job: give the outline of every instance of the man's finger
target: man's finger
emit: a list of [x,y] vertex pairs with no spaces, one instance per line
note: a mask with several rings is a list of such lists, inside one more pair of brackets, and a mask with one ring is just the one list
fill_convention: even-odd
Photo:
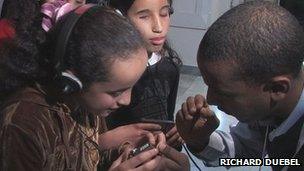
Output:
[[200,116],[202,116],[206,118],[214,117],[215,113],[212,111],[207,107],[203,107],[202,109],[201,107],[199,114],[200,112]]
[[195,106],[195,101],[194,97],[190,96],[192,97],[188,97],[187,100],[187,106],[189,114],[192,115],[196,113],[197,111],[196,104]]
[[185,119],[183,115],[182,110],[179,110],[176,115],[176,123],[182,123]]
[[158,147],[159,151],[168,158],[176,162],[177,163],[182,164],[180,163],[181,159],[181,158],[185,158],[185,156],[187,159],[187,155],[186,157],[185,155],[185,154],[179,152],[173,148],[165,144],[159,144]]
[[181,136],[180,136],[178,140],[178,141],[180,144],[184,144],[185,143]]
[[166,137],[168,138],[172,136],[177,133],[177,129],[175,125],[170,131],[166,133]]
[[168,139],[167,144],[171,145],[175,143],[177,140],[178,142],[178,140],[180,136],[177,132],[176,134],[175,134],[171,137]]
[[176,121],[176,127],[178,132],[188,132],[193,126],[191,125],[193,125],[191,120],[189,121],[186,120],[184,114],[183,115],[182,110],[179,110],[177,114]]
[[190,114],[188,110],[188,105],[185,103],[183,103],[182,106],[183,117],[184,117],[186,121],[189,121],[193,119],[193,118]]
[[179,149],[180,147],[183,143],[182,143],[179,141],[174,141],[176,142],[171,145],[169,143],[168,145],[176,149]]
[[215,130],[219,125],[220,121],[219,120],[216,116],[215,114],[210,117],[206,119],[208,120],[206,123],[206,128],[211,130]]
[[196,95],[194,101],[195,101],[196,109],[202,109],[200,108],[204,107],[205,101],[206,101],[204,97],[201,95]]

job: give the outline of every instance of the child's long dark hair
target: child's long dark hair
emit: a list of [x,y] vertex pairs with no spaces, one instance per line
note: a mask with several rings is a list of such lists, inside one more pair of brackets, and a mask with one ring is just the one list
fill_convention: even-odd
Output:
[[40,10],[40,5],[39,1],[35,0],[4,0],[1,16],[1,19],[7,19],[12,25],[15,31],[15,37],[1,45],[0,54],[0,103],[6,97],[18,89],[26,85],[41,74],[40,71],[38,62],[39,54],[39,44],[45,41],[45,33],[41,27],[42,17]]
[[[107,5],[113,8],[118,9],[126,16],[127,14],[127,12],[131,7],[135,0],[99,0],[99,3],[105,5]],[[172,49],[168,41],[169,40],[166,40],[160,53],[163,56],[167,56],[173,60],[177,65],[182,65],[182,62],[178,55],[176,51]],[[170,6],[170,16],[173,12],[172,3],[172,0],[168,0],[168,2]]]

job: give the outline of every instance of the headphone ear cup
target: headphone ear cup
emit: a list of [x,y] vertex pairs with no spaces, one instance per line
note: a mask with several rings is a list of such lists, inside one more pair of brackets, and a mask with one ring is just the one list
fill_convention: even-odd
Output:
[[61,76],[59,76],[55,78],[58,86],[62,94],[70,94],[81,91],[83,86],[80,80],[72,74],[71,74],[67,72],[62,72]]
[[56,85],[63,94],[67,94],[74,93],[81,90],[82,88],[82,84],[80,80],[74,75],[70,72],[66,72],[66,68],[64,65],[64,58],[66,54],[66,50],[70,35],[72,34],[73,30],[73,29],[83,14],[94,7],[98,7],[97,5],[93,4],[86,4],[77,8],[73,11],[70,13],[65,15],[68,15],[60,29],[58,35],[56,35],[57,37],[55,50],[55,54],[53,60],[54,67],[55,71],[56,71],[55,76]]

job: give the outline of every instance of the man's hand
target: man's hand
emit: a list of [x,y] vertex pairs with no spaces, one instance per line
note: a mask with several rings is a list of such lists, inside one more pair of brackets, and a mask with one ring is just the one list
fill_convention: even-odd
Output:
[[190,169],[190,165],[189,160],[186,154],[179,152],[173,148],[163,143],[159,143],[157,147],[162,155],[161,163],[160,164],[158,168],[159,170],[164,171],[189,171]]
[[176,124],[178,132],[191,150],[191,151],[198,152],[202,151],[208,144],[211,133],[215,131],[215,130],[219,125],[219,121],[214,112],[210,110],[208,105],[204,97],[200,95],[196,95],[195,97],[188,97],[186,102],[182,104],[182,108],[178,112],[176,118]]
[[144,123],[140,123],[136,124],[132,124],[124,126],[121,126],[114,129],[106,132],[100,135],[99,140],[99,144],[101,148],[105,150],[110,149],[118,149],[123,143],[128,142],[133,146],[135,147],[137,146],[144,141],[148,141],[151,145],[156,145],[156,138],[153,133],[155,132],[159,132],[161,128],[161,126],[156,124]]
[[184,142],[180,135],[179,134],[175,125],[168,133],[166,133],[167,144],[172,147],[176,149],[181,149],[181,146]]

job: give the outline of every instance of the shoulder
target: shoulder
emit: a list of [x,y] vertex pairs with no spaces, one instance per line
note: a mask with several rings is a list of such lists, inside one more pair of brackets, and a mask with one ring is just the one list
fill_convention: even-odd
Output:
[[[47,110],[34,102],[40,101],[42,104],[43,100],[43,96],[40,96],[36,91],[31,91],[27,90],[16,93],[14,97],[10,98],[2,108],[0,118],[0,155],[4,155],[3,156],[2,160],[6,162],[7,165],[4,167],[11,168],[18,168],[17,170],[28,166],[27,170],[41,170],[41,165],[45,160],[45,148],[48,148],[47,143],[50,139],[45,138],[52,131],[48,126],[50,122],[46,116]],[[34,163],[28,164],[29,161],[34,161]]]
[[14,125],[14,127],[27,131],[34,132],[38,130],[48,124],[49,124],[50,118],[49,119],[50,110],[47,106],[49,105],[46,102],[43,94],[31,88],[26,89],[19,92],[12,98],[2,107],[1,112],[0,123],[1,129],[5,127]]

